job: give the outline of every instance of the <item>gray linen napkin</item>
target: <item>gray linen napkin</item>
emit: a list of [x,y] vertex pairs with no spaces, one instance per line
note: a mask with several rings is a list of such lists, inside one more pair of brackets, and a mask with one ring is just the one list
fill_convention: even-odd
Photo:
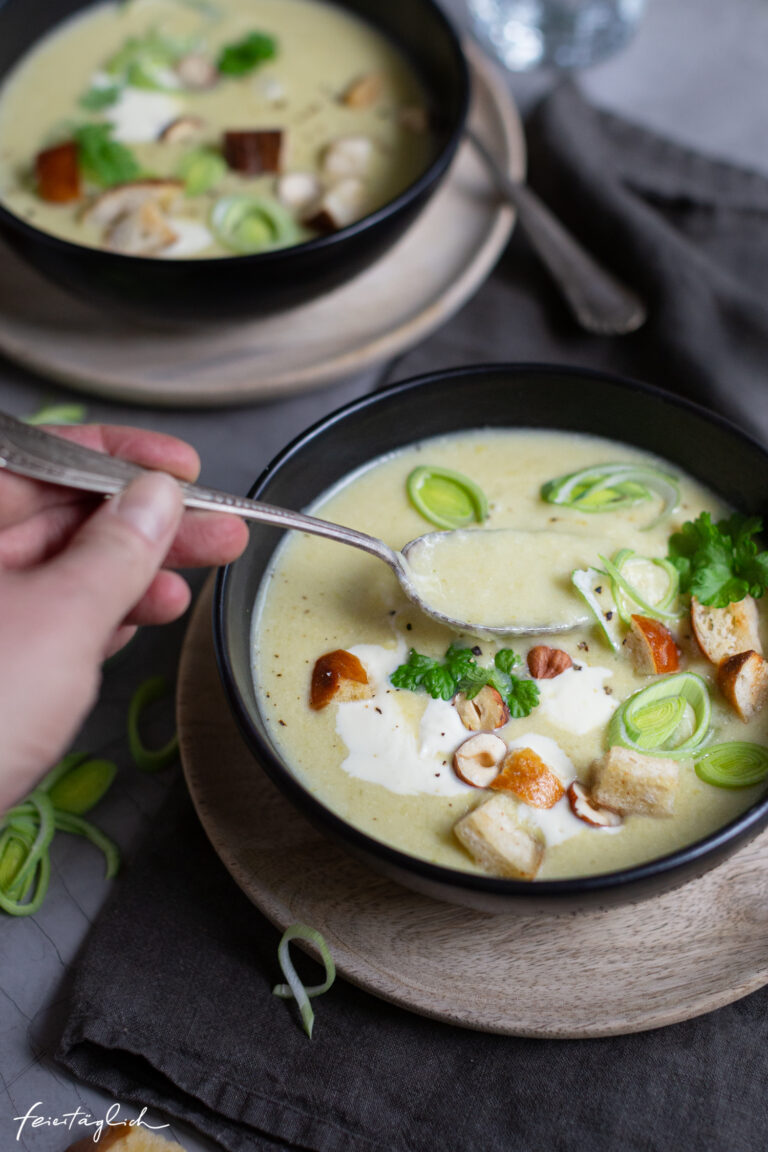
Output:
[[[768,1047],[768,989],[703,1018],[650,1034],[595,1041],[535,1041],[474,1034],[421,1019],[378,1001],[341,981],[319,1002],[316,1038],[310,1045],[286,1005],[272,997],[277,935],[236,888],[211,850],[180,787],[136,862],[117,885],[113,901],[95,926],[74,975],[69,1015],[57,1058],[73,1073],[124,1100],[156,1106],[213,1136],[229,1152],[297,1147],[318,1152],[541,1152],[672,1152],[764,1152],[768,1119],[765,1085]],[[588,107],[570,85],[556,92],[531,120],[532,180],[576,231],[650,300],[651,320],[631,338],[600,339],[580,334],[518,236],[494,276],[457,319],[400,363],[397,377],[465,362],[511,359],[575,363],[616,370],[677,390],[722,411],[768,439],[764,378],[768,343],[768,181],[688,152]]]

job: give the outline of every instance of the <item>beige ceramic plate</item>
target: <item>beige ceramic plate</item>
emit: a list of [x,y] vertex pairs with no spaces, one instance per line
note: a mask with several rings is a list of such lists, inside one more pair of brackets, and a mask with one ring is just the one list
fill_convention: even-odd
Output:
[[[154,329],[111,318],[51,285],[4,247],[0,247],[0,349],[9,357],[46,376],[96,394],[151,405],[221,405],[283,395],[328,384],[364,370],[412,346],[442,324],[477,290],[496,262],[509,237],[513,223],[512,210],[500,207],[488,175],[467,142],[463,144],[445,183],[406,235],[373,267],[348,284],[303,307],[252,322],[183,331]],[[523,177],[525,166],[524,137],[517,112],[502,77],[476,47],[466,45],[474,76],[472,122],[516,178]]]
[[210,585],[196,607],[185,644],[179,677],[178,718],[183,763],[190,792],[212,844],[236,882],[269,919],[281,929],[297,920],[312,925],[325,936],[341,974],[367,991],[417,1013],[478,1030],[545,1038],[584,1038],[636,1032],[684,1020],[722,1006],[768,983],[768,832],[704,877],[676,891],[637,905],[600,912],[544,917],[482,915],[417,895],[375,874],[316,831],[272,786],[239,737],[217,675],[210,631]]

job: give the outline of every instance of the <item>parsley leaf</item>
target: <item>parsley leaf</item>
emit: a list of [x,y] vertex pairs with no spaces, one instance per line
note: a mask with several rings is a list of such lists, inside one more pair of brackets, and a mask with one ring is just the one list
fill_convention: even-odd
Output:
[[74,138],[78,146],[78,158],[80,167],[85,178],[103,187],[108,187],[136,179],[140,173],[140,167],[133,153],[122,144],[111,139],[113,126],[107,122],[82,125],[74,130]]
[[497,653],[493,667],[478,666],[472,650],[455,641],[447,650],[444,661],[439,661],[411,649],[407,661],[393,672],[390,679],[393,686],[411,691],[422,689],[436,699],[451,700],[458,691],[463,692],[468,699],[474,698],[484,686],[489,685],[498,691],[509,707],[511,716],[517,718],[527,716],[539,702],[539,689],[532,680],[522,680],[511,674],[511,669],[521,663],[520,657],[511,649],[502,649]]
[[275,57],[277,50],[277,43],[274,38],[266,34],[254,31],[239,41],[228,45],[223,48],[218,58],[217,65],[219,72],[226,75],[237,77],[243,76],[249,73],[261,63]]
[[669,540],[668,558],[680,574],[680,591],[696,597],[704,605],[720,609],[749,595],[759,599],[768,588],[768,551],[759,551],[755,536],[763,529],[760,518],[749,518],[735,514],[714,524],[709,513],[704,512],[694,521],[688,521]]
[[80,106],[84,109],[91,112],[99,112],[115,104],[120,97],[121,89],[118,85],[94,86],[79,99]]

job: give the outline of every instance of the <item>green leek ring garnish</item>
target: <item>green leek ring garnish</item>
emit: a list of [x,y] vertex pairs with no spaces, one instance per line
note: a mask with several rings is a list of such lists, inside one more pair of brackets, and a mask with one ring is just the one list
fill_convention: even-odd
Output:
[[651,499],[654,493],[662,499],[662,510],[644,530],[650,529],[675,510],[679,502],[679,491],[676,478],[653,465],[633,464],[606,464],[587,468],[552,479],[541,487],[541,496],[546,502],[588,513],[599,513],[622,510]]
[[768,749],[761,745],[744,741],[735,741],[712,746],[695,759],[695,772],[702,781],[720,788],[735,789],[753,786],[768,779]]
[[481,523],[488,517],[488,506],[487,497],[477,484],[465,475],[445,468],[421,466],[414,469],[409,475],[406,482],[408,496],[413,506],[430,522],[443,529],[455,529],[465,527],[474,522]]
[[630,549],[624,549],[615,555],[613,562],[600,554],[599,558],[611,582],[614,598],[620,618],[628,626],[631,622],[631,613],[627,610],[626,601],[631,601],[640,609],[644,615],[662,622],[679,620],[680,612],[668,610],[668,606],[676,598],[679,585],[679,574],[669,562],[664,560],[651,560],[647,561],[665,570],[669,583],[662,600],[654,604],[649,603],[625,575],[622,570],[631,559],[646,559],[638,556]]
[[157,772],[167,767],[177,758],[179,745],[176,732],[166,744],[157,749],[147,748],[142,739],[139,726],[142,714],[147,707],[168,694],[169,688],[166,680],[162,675],[146,679],[136,690],[129,704],[128,717],[128,737],[130,752],[137,767],[144,772]]
[[[300,1011],[304,1028],[311,1040],[314,1021],[314,1012],[309,1000],[328,991],[334,982],[336,975],[335,964],[325,941],[319,932],[306,925],[298,923],[288,927],[281,938],[278,948],[278,959],[287,983],[276,985],[273,989],[273,994],[281,998],[294,998]],[[308,987],[304,985],[296,972],[290,957],[289,946],[291,941],[299,939],[312,944],[319,954],[325,968],[325,980],[320,984]]]
[[[685,759],[693,757],[703,746],[709,734],[711,710],[710,698],[706,684],[700,676],[687,672],[667,676],[631,695],[614,713],[607,730],[608,747],[618,745],[649,755],[655,755],[673,759]],[[694,725],[692,733],[675,744],[671,742],[689,707],[693,711]]]
[[301,231],[293,217],[281,203],[269,198],[240,194],[223,197],[216,202],[212,209],[210,219],[212,229],[219,242],[229,250],[239,254],[253,254],[297,244],[301,238]]
[[[621,646],[619,637],[615,627],[611,622],[613,617],[608,616],[598,601],[596,589],[607,582],[609,578],[604,574],[595,568],[575,569],[571,574],[571,582],[584,600],[592,613],[601,632],[614,652],[619,652]],[[618,611],[614,608],[607,610],[618,616]]]

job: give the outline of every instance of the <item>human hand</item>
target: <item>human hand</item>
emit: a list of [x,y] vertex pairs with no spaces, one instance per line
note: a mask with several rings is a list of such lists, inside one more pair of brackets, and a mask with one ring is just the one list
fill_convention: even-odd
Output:
[[0,728],[0,811],[23,795],[62,754],[97,698],[103,660],[127,642],[139,624],[167,623],[181,615],[189,605],[190,591],[182,577],[168,568],[218,565],[234,559],[244,549],[248,534],[244,523],[232,515],[184,511],[179,487],[165,472],[185,480],[196,480],[200,465],[196,452],[181,440],[139,429],[92,425],[50,429],[63,437],[162,472],[138,478],[121,495],[106,502],[92,495],[0,473]]

